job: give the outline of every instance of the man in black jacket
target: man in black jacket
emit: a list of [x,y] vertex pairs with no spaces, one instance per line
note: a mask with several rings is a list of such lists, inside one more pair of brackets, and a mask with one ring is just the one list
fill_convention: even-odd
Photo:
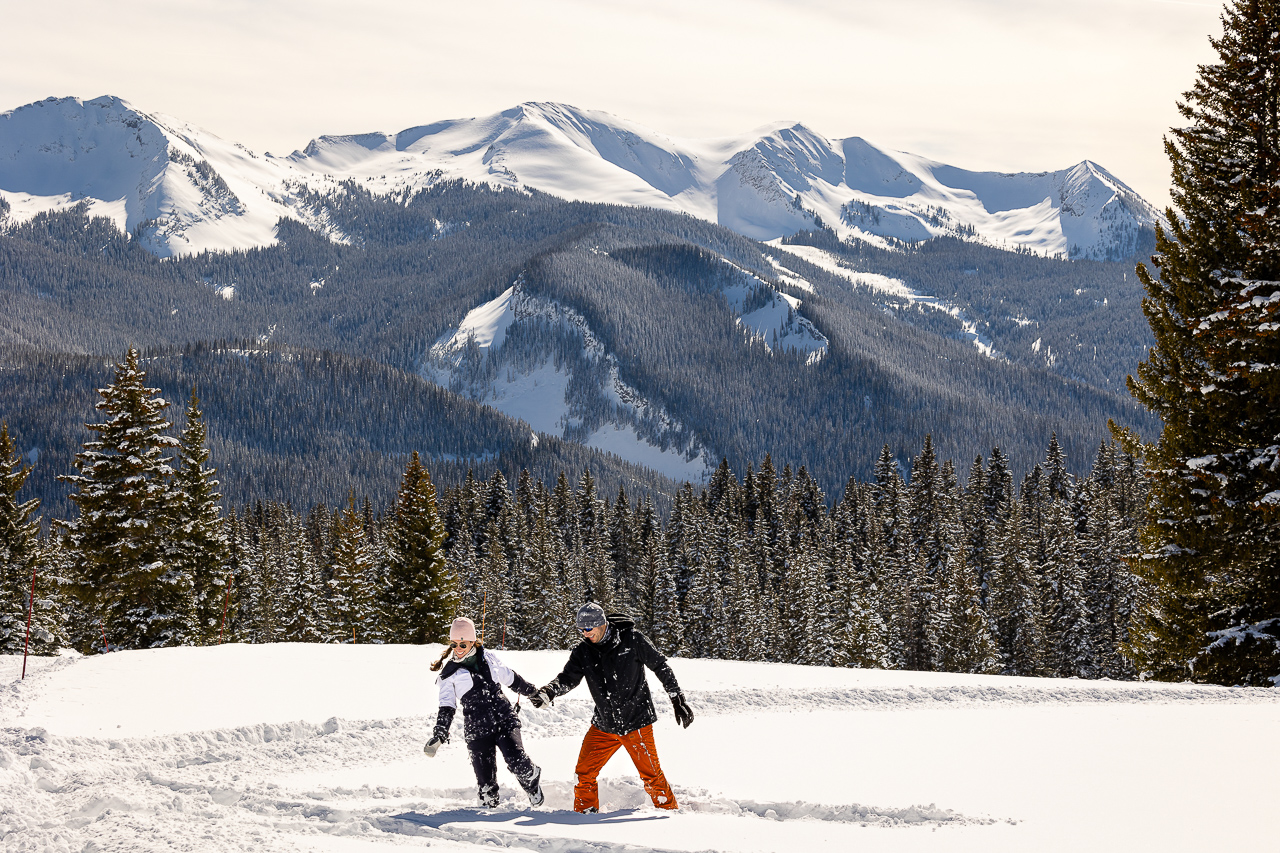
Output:
[[600,605],[589,602],[580,608],[575,621],[585,640],[574,647],[562,672],[529,700],[536,707],[544,707],[585,679],[596,706],[591,726],[584,737],[577,764],[574,809],[579,812],[596,812],[599,807],[597,775],[620,746],[627,750],[656,808],[678,809],[677,801],[661,768],[651,730],[657,718],[644,670],[646,666],[656,674],[672,701],[676,720],[686,728],[694,718],[666,659],[641,632],[635,630],[632,618],[619,614],[606,614]]

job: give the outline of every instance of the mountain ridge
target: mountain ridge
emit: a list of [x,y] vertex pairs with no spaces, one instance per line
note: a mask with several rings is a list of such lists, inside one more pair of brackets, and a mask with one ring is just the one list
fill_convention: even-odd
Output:
[[438,121],[398,131],[319,136],[286,156],[262,155],[175,118],[142,111],[115,95],[92,99],[52,98],[0,113],[0,191],[14,220],[85,201],[161,257],[272,245],[278,219],[291,218],[328,233],[300,198],[302,188],[325,190],[351,179],[378,194],[419,190],[445,177],[543,192],[574,201],[646,206],[693,215],[763,241],[818,228],[829,229],[841,239],[883,246],[947,236],[1045,255],[1105,260],[1127,258],[1142,251],[1163,216],[1123,182],[1089,159],[1058,171],[1013,173],[977,172],[878,146],[858,136],[832,140],[799,122],[775,122],[741,134],[703,140],[673,137],[604,112],[547,102],[527,102],[488,116]]

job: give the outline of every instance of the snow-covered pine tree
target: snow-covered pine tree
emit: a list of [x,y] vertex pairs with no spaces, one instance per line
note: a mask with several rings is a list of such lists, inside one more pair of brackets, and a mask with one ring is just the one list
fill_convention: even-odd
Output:
[[991,633],[989,620],[982,608],[976,578],[965,562],[964,550],[957,548],[949,552],[948,561],[939,583],[939,597],[944,604],[945,610],[938,621],[939,669],[943,671],[967,673],[997,673],[1001,671],[1002,662],[998,647]]
[[1016,498],[1011,504],[1009,514],[998,529],[995,553],[996,561],[990,600],[991,613],[996,625],[994,633],[1003,659],[1004,673],[1011,675],[1036,676],[1044,674],[1043,656],[1045,643],[1042,609],[1035,572],[1031,562],[1026,531],[1031,525],[1022,501]]
[[1271,0],[1232,0],[1224,10],[1222,38],[1210,39],[1218,61],[1199,66],[1197,80],[1178,105],[1186,125],[1171,130],[1164,144],[1172,166],[1174,208],[1168,212],[1169,231],[1158,229],[1153,271],[1140,264],[1137,271],[1148,293],[1143,308],[1157,342],[1128,385],[1134,396],[1164,421],[1160,439],[1149,446],[1122,432],[1127,448],[1142,455],[1151,482],[1153,506],[1138,567],[1152,594],[1138,616],[1129,646],[1142,676],[1162,679],[1269,685],[1280,683],[1280,418],[1280,154],[1280,4]]
[[[60,586],[44,560],[38,536],[40,522],[32,517],[39,505],[39,500],[19,501],[17,497],[30,472],[20,456],[6,424],[0,426],[0,653],[21,654],[26,646],[29,609],[31,613],[30,652],[42,655],[55,653],[59,646],[61,608],[56,601]],[[32,602],[33,580],[35,597]]]
[[1092,472],[1082,484],[1078,497],[1084,519],[1084,530],[1080,535],[1080,563],[1085,585],[1085,597],[1092,621],[1091,640],[1099,676],[1120,679],[1132,678],[1134,674],[1132,662],[1120,652],[1128,638],[1129,625],[1133,610],[1137,579],[1124,561],[1131,545],[1123,534],[1125,522],[1117,507],[1118,502],[1114,494],[1120,481],[1116,473],[1116,444],[1104,442],[1098,447]]
[[608,527],[614,589],[615,607],[623,612],[634,613],[636,605],[637,564],[639,557],[632,510],[624,487],[620,485],[618,494],[612,506],[608,511]]
[[340,643],[361,643],[369,641],[369,630],[374,602],[369,575],[373,565],[373,558],[365,532],[363,520],[357,512],[352,494],[347,507],[338,518],[331,573],[328,612],[329,641]]
[[1096,673],[1096,661],[1092,638],[1092,622],[1087,603],[1074,519],[1066,500],[1054,496],[1046,508],[1044,525],[1047,540],[1046,561],[1041,568],[1042,596],[1048,645],[1045,657],[1046,668],[1051,674],[1063,677],[1092,678]]
[[414,451],[402,477],[387,537],[387,581],[380,591],[388,642],[422,644],[436,642],[446,636],[452,619],[459,614],[460,600],[459,580],[450,569],[445,552],[445,529],[438,512],[434,485],[418,454]]
[[228,543],[222,521],[214,469],[205,467],[210,455],[206,442],[207,432],[198,396],[193,388],[185,413],[185,425],[180,435],[173,480],[174,499],[171,506],[173,512],[168,545],[171,570],[191,578],[196,630],[194,639],[203,644],[216,643],[224,596],[224,587],[227,580]]
[[563,557],[554,528],[550,497],[544,492],[537,501],[532,529],[528,532],[523,556],[526,597],[523,603],[524,618],[522,631],[527,648],[538,649],[564,648],[565,631],[571,622],[563,577]]
[[479,589],[480,609],[477,625],[478,634],[485,643],[495,649],[505,646],[505,633],[512,615],[513,605],[510,584],[510,568],[503,542],[504,538],[498,519],[490,519],[487,525],[485,538],[486,544],[485,550],[479,555],[481,576]]
[[880,526],[877,537],[881,546],[881,570],[878,578],[887,632],[886,645],[891,666],[898,669],[906,666],[908,639],[911,633],[912,615],[911,582],[913,575],[906,498],[907,487],[891,448],[885,444],[876,462],[870,496],[874,515]]
[[812,531],[804,531],[797,538],[788,559],[783,612],[786,620],[783,627],[784,637],[780,645],[789,662],[810,665],[827,666],[832,664],[833,653],[830,626],[825,617],[830,611],[825,580],[825,570],[819,545]]
[[98,392],[103,398],[96,406],[105,422],[86,425],[98,438],[86,442],[74,461],[79,474],[61,477],[78,490],[69,496],[79,514],[67,524],[65,540],[74,560],[74,590],[101,624],[111,648],[148,648],[190,643],[195,635],[191,578],[176,572],[166,559],[172,497],[170,451],[179,441],[165,433],[172,426],[163,414],[169,403],[157,395],[158,389],[147,387],[138,349],[130,347],[124,361],[115,366],[113,382]]
[[324,615],[325,589],[321,571],[311,549],[305,527],[297,516],[291,512],[287,515],[284,541],[287,550],[284,575],[281,582],[277,601],[279,605],[275,619],[282,639],[293,642],[324,642],[327,634]]

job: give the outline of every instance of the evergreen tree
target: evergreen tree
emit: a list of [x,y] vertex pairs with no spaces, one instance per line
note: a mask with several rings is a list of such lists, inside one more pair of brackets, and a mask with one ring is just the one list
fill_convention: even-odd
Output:
[[56,575],[51,575],[43,559],[38,538],[39,522],[31,517],[40,503],[34,499],[21,502],[16,498],[31,470],[24,465],[6,425],[0,425],[0,653],[21,654],[27,644],[28,614],[30,610],[30,651],[36,654],[51,654],[58,651],[61,615],[56,598]]
[[1125,435],[1127,447],[1142,454],[1152,485],[1153,512],[1144,531],[1139,569],[1151,594],[1138,616],[1129,647],[1141,673],[1152,678],[1274,685],[1280,677],[1280,419],[1280,334],[1276,334],[1280,294],[1280,6],[1272,0],[1233,0],[1223,13],[1223,36],[1211,41],[1219,61],[1200,66],[1197,80],[1177,106],[1187,125],[1172,130],[1164,145],[1172,165],[1174,209],[1168,213],[1169,231],[1159,229],[1153,262],[1158,274],[1140,264],[1137,271],[1148,293],[1143,308],[1157,342],[1128,385],[1134,396],[1163,420],[1160,440],[1144,447],[1133,435]]
[[180,442],[164,433],[171,426],[163,414],[169,403],[158,396],[158,389],[146,387],[146,375],[139,365],[139,351],[130,347],[124,361],[115,366],[114,381],[99,392],[103,398],[95,407],[104,414],[106,422],[86,425],[99,438],[86,442],[74,461],[79,474],[63,477],[79,491],[69,496],[79,513],[66,527],[66,541],[74,560],[74,590],[102,625],[111,648],[144,648],[189,643],[195,634],[192,578],[177,571],[166,559],[171,504],[175,498],[170,483],[173,472],[167,451]]
[[374,591],[370,584],[370,573],[373,566],[373,558],[362,520],[355,507],[354,496],[350,496],[348,507],[339,517],[336,527],[336,541],[334,550],[330,585],[328,624],[330,631],[329,641],[344,643],[356,643],[369,642],[373,626]]
[[428,471],[421,463],[418,453],[414,451],[402,477],[388,536],[387,563],[387,581],[380,591],[386,622],[386,635],[389,642],[423,644],[437,641],[446,636],[452,619],[459,614],[460,600],[459,582],[447,562],[445,551],[445,530],[438,513],[435,490]]
[[287,516],[283,539],[286,547],[285,566],[279,587],[278,603],[279,607],[274,621],[279,627],[281,639],[293,642],[324,642],[327,634],[324,611],[325,598],[322,574],[310,547],[304,526],[291,511]]
[[996,625],[995,636],[1003,658],[1004,673],[1011,675],[1036,676],[1044,674],[1045,636],[1041,604],[1035,572],[1030,559],[1026,533],[1029,523],[1027,512],[1021,501],[1015,500],[998,533],[997,556],[991,598],[991,614]]
[[171,506],[173,514],[170,531],[169,558],[173,571],[191,579],[197,639],[206,644],[216,641],[227,576],[228,545],[221,517],[214,469],[204,467],[210,455],[206,443],[206,428],[198,396],[193,389],[186,411],[186,423],[179,439],[173,483],[174,499]]
[[989,620],[980,603],[980,596],[975,576],[966,564],[963,550],[955,549],[950,552],[947,564],[939,584],[945,609],[940,609],[936,630],[939,647],[939,669],[943,671],[969,673],[998,673],[1001,669],[1001,659],[997,645],[991,633]]

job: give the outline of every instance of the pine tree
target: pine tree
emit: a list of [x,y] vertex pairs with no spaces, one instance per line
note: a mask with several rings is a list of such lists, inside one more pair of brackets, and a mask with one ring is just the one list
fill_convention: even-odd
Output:
[[355,507],[354,496],[350,496],[348,507],[338,518],[330,586],[328,623],[330,631],[329,641],[341,643],[362,643],[370,641],[374,595],[369,576],[374,562],[362,520]]
[[1005,675],[1043,676],[1045,640],[1042,610],[1035,573],[1029,555],[1026,532],[1029,525],[1028,512],[1020,500],[1015,499],[1010,507],[1010,513],[999,528],[996,549],[996,569],[992,578],[991,613],[996,627],[994,633],[1002,655]]
[[27,645],[28,614],[30,610],[30,651],[35,654],[52,654],[58,650],[61,627],[60,610],[56,598],[59,588],[42,554],[38,538],[39,522],[31,517],[40,504],[34,499],[21,502],[16,498],[31,471],[21,460],[6,424],[0,426],[0,653],[21,654]]
[[277,601],[279,606],[274,622],[279,625],[281,639],[294,642],[324,642],[327,634],[324,613],[325,591],[321,572],[312,552],[304,526],[293,512],[288,512],[283,538],[286,550],[285,564]]
[[939,582],[940,594],[945,609],[941,608],[936,630],[939,644],[939,668],[943,671],[969,673],[998,673],[1001,669],[1001,659],[997,645],[991,633],[989,620],[980,605],[980,596],[975,576],[966,564],[963,550],[955,549],[950,552],[947,565]]
[[446,636],[452,619],[459,614],[460,600],[459,582],[447,563],[444,545],[446,534],[438,513],[435,489],[429,474],[415,450],[403,474],[388,535],[387,580],[380,592],[386,621],[386,635],[389,642],[423,644],[437,641]]
[[164,433],[171,426],[163,414],[169,403],[156,395],[159,389],[147,388],[137,349],[129,348],[125,361],[115,366],[114,381],[99,392],[103,398],[97,405],[106,422],[86,425],[99,438],[86,442],[74,461],[79,474],[62,477],[79,491],[69,496],[79,513],[66,527],[66,541],[74,560],[74,590],[101,624],[111,648],[144,648],[189,643],[195,631],[191,578],[175,572],[166,559],[171,504],[174,497],[170,482],[173,472],[166,452],[180,442]]
[[180,436],[176,459],[169,546],[169,559],[174,572],[191,579],[197,637],[201,643],[216,642],[227,574],[228,545],[222,523],[214,469],[204,467],[210,455],[206,443],[207,434],[199,399],[193,389],[186,411],[186,424]]
[[1128,449],[1141,453],[1152,485],[1153,512],[1145,529],[1139,570],[1149,585],[1150,597],[1137,619],[1130,647],[1141,674],[1153,678],[1270,685],[1280,680],[1280,418],[1280,162],[1280,4],[1271,0],[1233,0],[1223,12],[1223,37],[1210,40],[1219,61],[1200,66],[1197,80],[1177,106],[1186,123],[1164,140],[1175,183],[1168,232],[1159,229],[1153,263],[1159,274],[1140,264],[1137,271],[1148,293],[1143,308],[1157,342],[1129,384],[1134,396],[1164,421],[1159,441],[1143,446],[1133,435],[1124,435]]

